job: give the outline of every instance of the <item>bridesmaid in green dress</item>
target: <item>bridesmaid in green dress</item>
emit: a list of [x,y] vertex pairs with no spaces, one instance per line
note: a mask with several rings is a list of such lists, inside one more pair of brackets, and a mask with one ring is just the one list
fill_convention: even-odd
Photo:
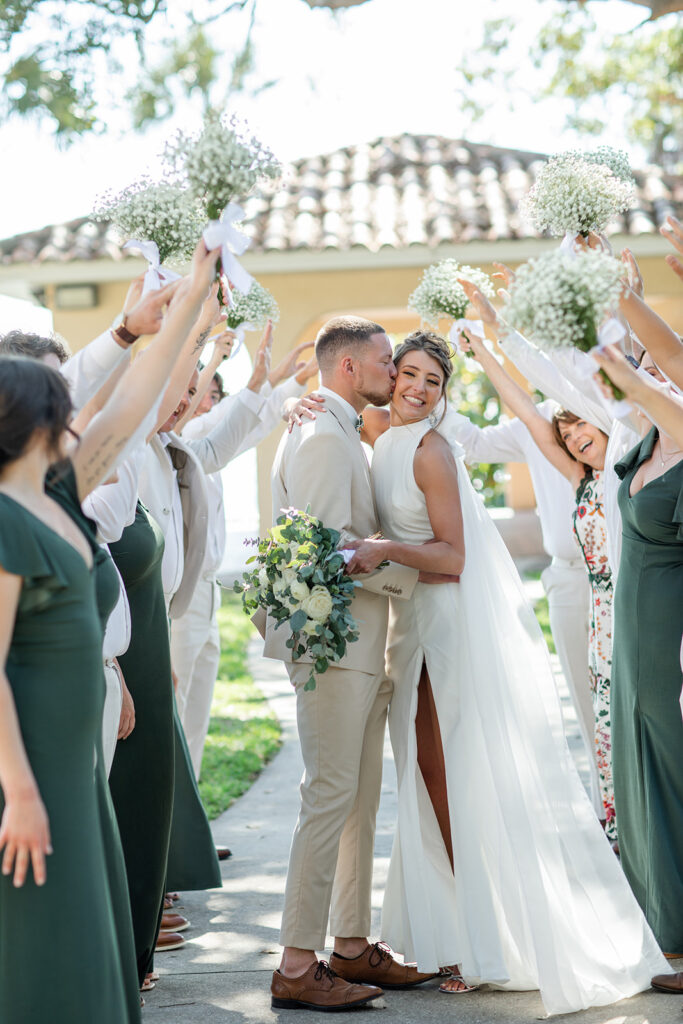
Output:
[[[21,358],[0,358],[0,853],[0,1020],[25,1024],[64,1024],[97,1020],[99,1024],[133,1024],[140,1019],[130,923],[125,921],[126,902],[117,880],[122,863],[118,835],[108,814],[101,749],[101,718],[104,696],[101,654],[102,636],[92,544],[78,507],[85,496],[105,478],[165,384],[215,274],[217,251],[209,253],[200,241],[193,260],[193,274],[179,286],[155,340],[123,376],[100,415],[87,426],[58,485],[60,503],[44,491],[49,465],[64,458],[71,403],[63,378],[41,363]],[[106,579],[99,596],[104,611]]]
[[[81,513],[73,468],[67,463],[54,481],[57,499],[32,491],[31,480],[38,481],[49,460],[45,442],[31,453],[8,458],[7,434],[24,450],[34,431],[30,413],[51,405],[57,437],[71,407],[65,384],[56,373],[30,360],[3,360],[0,390],[0,601],[3,610],[0,643],[5,672],[0,677],[0,784],[0,843],[5,849],[0,887],[0,1020],[27,1023],[91,1020],[127,1024],[139,1021],[139,999],[123,863],[103,784],[101,749],[101,717],[105,693],[101,658],[102,618],[111,610],[110,564],[95,541],[94,530]],[[40,971],[41,985],[27,984],[27,964]],[[15,402],[24,406],[24,430],[16,414]],[[49,924],[59,921],[59,942]],[[51,853],[46,873],[44,854]],[[27,870],[30,857],[33,878]]]
[[615,615],[612,696],[613,764],[616,812],[619,823],[621,862],[635,895],[664,953],[683,957],[683,725],[679,700],[682,682],[680,656],[683,627],[683,452],[655,428],[615,467],[622,480],[618,497],[623,525],[623,544],[614,604]]
[[173,695],[167,621],[161,575],[164,538],[157,524],[138,501],[134,523],[125,529],[120,540],[109,547],[124,582],[131,611],[131,638],[128,651],[118,659],[136,708],[136,727],[124,743],[117,744],[109,781],[117,816],[126,863],[140,986],[151,968],[162,911],[174,794],[174,744]]

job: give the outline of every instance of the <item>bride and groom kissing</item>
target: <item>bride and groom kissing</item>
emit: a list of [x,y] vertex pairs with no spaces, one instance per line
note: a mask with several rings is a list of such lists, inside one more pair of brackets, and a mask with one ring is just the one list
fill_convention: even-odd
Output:
[[[272,470],[273,509],[306,508],[341,535],[340,547],[355,549],[347,571],[361,582],[351,608],[361,633],[341,661],[318,677],[316,690],[304,690],[311,665],[293,660],[283,631],[266,622],[265,656],[284,661],[296,694],[298,728],[304,764],[300,812],[292,840],[280,939],[285,953],[270,985],[274,1008],[351,1009],[379,998],[385,989],[414,987],[451,970],[441,989],[462,994],[482,983],[513,989],[539,989],[547,1012],[558,1013],[609,1003],[648,988],[651,976],[669,969],[630,890],[580,782],[564,739],[559,703],[544,641],[505,547],[471,485],[445,404],[452,367],[447,343],[430,331],[416,331],[394,351],[381,325],[347,315],[327,322],[315,342],[322,383],[315,414],[283,437]],[[370,943],[373,852],[387,717],[398,776],[398,818],[382,913],[382,943]],[[328,924],[335,941],[329,964],[316,956],[325,946]],[[373,445],[372,470],[360,441]],[[412,966],[395,960],[388,947],[396,949]]]

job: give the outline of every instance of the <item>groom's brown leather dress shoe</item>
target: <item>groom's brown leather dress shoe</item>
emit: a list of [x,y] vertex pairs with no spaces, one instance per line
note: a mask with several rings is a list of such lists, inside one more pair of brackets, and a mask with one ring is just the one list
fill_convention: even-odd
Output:
[[683,972],[679,972],[674,974],[659,975],[652,978],[651,984],[654,989],[669,993],[674,993],[683,995]]
[[360,955],[354,958],[343,957],[336,953],[332,954],[330,962],[334,972],[349,982],[377,985],[384,989],[407,989],[441,976],[437,973],[423,973],[418,971],[416,967],[398,963],[392,956],[389,947],[384,943],[378,942],[368,946]]
[[274,971],[271,985],[272,1007],[279,1009],[313,1009],[325,1012],[350,1010],[376,999],[383,994],[381,989],[366,985],[350,984],[338,977],[325,961],[319,961],[311,966],[302,976],[294,978],[287,977],[278,970]]

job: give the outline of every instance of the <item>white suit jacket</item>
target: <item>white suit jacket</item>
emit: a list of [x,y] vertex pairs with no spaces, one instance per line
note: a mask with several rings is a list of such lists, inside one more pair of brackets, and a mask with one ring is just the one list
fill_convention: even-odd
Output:
[[[379,527],[368,463],[357,433],[340,403],[329,397],[327,401],[327,413],[284,435],[275,458],[271,477],[274,521],[283,507],[292,507],[304,511],[307,507],[325,526],[341,532],[340,547],[348,540],[364,538],[375,534]],[[417,581],[418,570],[391,563],[387,568],[359,577],[363,586],[358,589],[350,609],[360,628],[359,640],[348,645],[347,653],[336,667],[375,674],[383,669],[390,597],[409,599]],[[285,642],[290,633],[286,625],[276,630],[272,618],[267,618],[264,656],[292,662],[292,655]],[[305,655],[298,660],[304,662],[313,660]]]

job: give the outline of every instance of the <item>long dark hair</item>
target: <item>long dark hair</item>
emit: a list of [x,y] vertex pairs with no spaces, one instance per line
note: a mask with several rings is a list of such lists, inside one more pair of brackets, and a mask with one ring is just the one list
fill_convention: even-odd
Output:
[[72,403],[66,383],[59,373],[39,361],[26,357],[0,355],[0,471],[25,453],[36,430],[45,430],[49,449],[57,456],[61,438],[68,425],[72,410]]

